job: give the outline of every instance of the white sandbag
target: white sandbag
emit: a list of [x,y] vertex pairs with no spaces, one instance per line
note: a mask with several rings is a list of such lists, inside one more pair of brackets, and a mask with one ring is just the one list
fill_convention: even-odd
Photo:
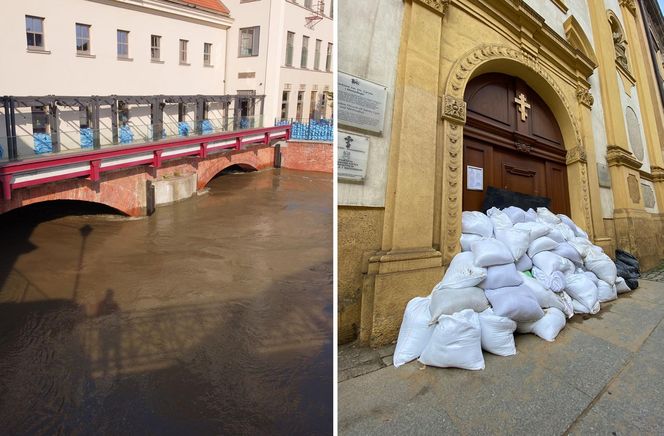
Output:
[[599,301],[596,302],[592,309],[589,309],[584,305],[580,302],[574,299],[573,300],[574,312],[580,314],[591,314],[593,315],[599,312],[600,308],[600,304]]
[[567,241],[574,239],[576,237],[574,232],[567,226],[563,223],[558,223],[560,224],[553,225],[552,232],[560,232],[560,233],[564,238]]
[[495,315],[490,308],[478,314],[481,328],[481,345],[483,349],[493,354],[504,356],[516,355],[516,350],[515,343],[513,334],[517,326],[516,322],[506,317]]
[[618,294],[624,293],[626,292],[630,292],[631,290],[627,285],[624,278],[622,277],[617,277],[615,284],[616,290]]
[[493,310],[496,315],[507,317],[517,322],[528,321],[533,321],[542,317],[544,313],[538,303],[536,298],[526,285],[522,284],[515,287],[509,287],[487,290],[485,292],[487,298],[493,307]]
[[589,251],[584,259],[584,264],[586,269],[591,271],[600,279],[612,285],[615,284],[617,273],[617,269],[615,264],[611,258],[605,254],[592,251]]
[[577,273],[581,273],[585,275],[592,281],[597,285],[597,284],[599,280],[595,274],[593,272],[589,271],[584,271],[583,269],[579,268],[577,269]]
[[508,215],[503,212],[497,208],[493,207],[485,212],[490,219],[493,225],[494,231],[498,229],[507,229],[512,228],[513,224]]
[[545,273],[551,275],[555,271],[562,271],[568,269],[569,265],[564,258],[556,254],[549,251],[542,251],[531,257],[533,265]]
[[463,252],[468,252],[471,250],[471,246],[472,242],[479,241],[477,240],[485,239],[483,236],[474,234],[470,234],[462,233],[461,237],[460,238],[461,247]]
[[487,239],[474,242],[471,245],[471,250],[474,256],[474,262],[476,266],[485,267],[496,265],[500,265],[514,262],[512,254],[508,247],[501,241],[494,239]]
[[529,208],[526,212],[524,218],[525,218],[525,222],[536,222],[537,220],[537,213],[531,208]]
[[584,231],[573,222],[570,218],[565,215],[561,214],[556,215],[561,219],[561,221],[569,227],[574,233],[576,237],[581,237],[587,239],[588,239],[588,234]]
[[584,238],[576,237],[567,242],[576,249],[579,253],[582,258],[585,258],[589,252],[593,250],[593,245],[588,239]]
[[495,238],[506,244],[511,252],[514,260],[517,260],[523,256],[529,246],[530,240],[530,231],[511,228],[507,229],[497,229],[494,230]]
[[602,303],[613,300],[617,299],[617,290],[615,285],[610,285],[602,280],[597,281],[598,297],[599,303]]
[[464,211],[462,214],[462,233],[475,234],[486,237],[493,237],[493,225],[488,217],[483,213],[475,211]]
[[565,289],[566,281],[565,275],[559,271],[555,271],[549,275],[538,268],[535,265],[532,269],[532,273],[535,278],[546,288],[552,291],[557,293],[562,291]]
[[560,244],[547,236],[543,236],[531,242],[527,250],[528,255],[532,258],[539,253],[545,251],[549,251],[554,249]]
[[426,365],[442,367],[455,367],[472,370],[480,370],[485,368],[481,345],[481,328],[478,314],[471,310],[466,310],[450,315],[444,315],[440,317],[429,342],[421,354],[419,361]]
[[545,340],[550,342],[554,341],[558,334],[566,326],[566,318],[564,313],[560,310],[556,308],[550,308],[545,310],[545,315],[540,319],[534,322],[526,323],[519,323],[517,329],[518,333],[532,333]]
[[536,298],[540,307],[543,309],[553,307],[557,308],[564,312],[566,311],[565,303],[559,295],[546,288],[537,280],[531,277],[525,276],[523,279],[523,283],[527,286]]
[[537,218],[538,222],[547,224],[554,225],[561,223],[561,219],[554,214],[546,208],[542,207],[537,207]]
[[509,217],[513,224],[525,222],[526,218],[526,213],[524,210],[514,206],[510,206],[502,210],[505,214]]
[[574,311],[573,300],[566,292],[562,291],[556,294],[560,297],[560,298],[564,306],[562,311],[564,312],[567,317],[567,318],[571,318],[574,314]]
[[498,265],[487,267],[487,275],[485,280],[481,282],[478,286],[483,289],[495,289],[504,287],[519,286],[523,281],[523,275],[519,272],[518,272],[514,263],[510,263],[502,265]]
[[576,266],[575,265],[572,261],[566,258],[562,258],[565,265],[561,270],[565,276],[575,273]]
[[560,243],[556,248],[551,250],[552,252],[570,260],[577,266],[583,266],[583,259],[575,248],[567,242]]
[[415,297],[407,304],[398,337],[396,346],[393,357],[393,363],[396,368],[410,361],[417,359],[428,343],[434,330],[434,325],[430,325],[430,312],[429,307],[431,299],[428,297]]
[[483,290],[477,287],[471,287],[458,289],[452,288],[436,289],[432,290],[430,308],[430,322],[434,324],[441,315],[450,315],[463,310],[468,309],[478,312],[482,312],[489,307],[489,303],[485,295]]
[[551,239],[559,243],[562,243],[566,241],[565,237],[561,231],[557,229],[551,229],[547,235],[546,236]]
[[598,301],[598,288],[590,279],[583,274],[570,274],[566,279],[566,285],[565,290],[572,298],[580,303],[591,312],[593,308]]
[[524,254],[522,257],[517,260],[516,265],[517,270],[522,272],[525,271],[531,270],[533,265],[532,261],[528,255]]
[[541,223],[535,222],[525,222],[521,223],[516,223],[513,227],[514,229],[525,230],[530,231],[530,243],[537,239],[548,234],[550,230],[547,226]]
[[476,266],[474,262],[474,256],[472,252],[463,252],[457,254],[452,260],[442,280],[433,289],[452,288],[463,288],[475,286],[486,278],[487,272],[485,268]]

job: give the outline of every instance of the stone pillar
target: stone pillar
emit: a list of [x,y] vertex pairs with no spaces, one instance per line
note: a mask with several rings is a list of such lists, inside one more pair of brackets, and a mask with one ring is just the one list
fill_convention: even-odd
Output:
[[442,270],[441,253],[433,248],[434,198],[438,119],[439,81],[442,27],[449,0],[404,0],[405,4],[398,72],[395,87],[393,124],[388,169],[385,210],[381,251],[369,259],[363,288],[360,341],[375,346],[387,344],[396,338],[406,303],[415,296],[428,294],[435,283],[441,279]]

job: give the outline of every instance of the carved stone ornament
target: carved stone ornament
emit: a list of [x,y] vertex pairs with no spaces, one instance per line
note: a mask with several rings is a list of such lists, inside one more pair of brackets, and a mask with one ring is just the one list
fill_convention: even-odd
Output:
[[577,162],[586,163],[587,161],[587,157],[585,148],[581,145],[577,145],[577,146],[567,150],[566,162],[567,166]]
[[515,146],[518,151],[525,153],[531,153],[532,149],[532,146],[524,143],[519,142],[515,142]]
[[591,108],[594,103],[594,98],[589,89],[580,86],[578,87],[577,88],[576,95],[579,102],[590,108]]
[[621,6],[627,8],[632,15],[636,15],[636,5],[635,0],[619,0],[620,7]]
[[443,105],[444,105],[443,112],[443,118],[458,122],[465,123],[466,119],[466,102],[448,95],[445,95]]
[[657,183],[660,182],[664,182],[664,168],[659,167],[654,165],[651,165],[651,174],[653,182]]
[[638,171],[643,164],[636,159],[633,154],[626,150],[618,146],[614,145],[607,145],[607,151],[606,158],[609,166],[624,166]]
[[450,0],[416,0],[419,2],[433,9],[439,13],[443,16],[445,16],[447,12]]

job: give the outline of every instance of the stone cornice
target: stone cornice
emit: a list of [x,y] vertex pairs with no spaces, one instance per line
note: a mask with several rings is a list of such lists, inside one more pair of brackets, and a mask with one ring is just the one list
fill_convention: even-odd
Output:
[[618,146],[614,145],[608,145],[606,158],[609,166],[624,166],[632,169],[637,171],[641,168],[643,164],[636,159],[633,154],[626,150]]
[[636,15],[636,5],[635,0],[619,0],[619,2],[620,6],[626,9],[634,16]]
[[651,166],[651,177],[653,182],[658,183],[660,182],[664,182],[664,168],[652,165]]
[[427,6],[437,12],[442,16],[445,16],[446,14],[451,0],[414,0]]

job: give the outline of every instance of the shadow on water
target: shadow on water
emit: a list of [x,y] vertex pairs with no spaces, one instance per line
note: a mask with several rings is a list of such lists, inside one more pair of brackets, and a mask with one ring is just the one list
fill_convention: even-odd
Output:
[[[268,210],[276,216],[267,219],[255,205],[272,197],[270,193],[296,183],[300,176],[291,174],[280,183],[261,175],[256,182],[264,196],[255,201],[234,197],[221,188],[203,203],[182,204],[181,211],[164,209],[160,221],[134,222],[127,233],[148,231],[139,242],[121,234],[112,240],[119,227],[102,228],[95,220],[68,221],[71,253],[65,260],[69,272],[54,283],[26,267],[27,276],[14,268],[18,258],[38,248],[29,239],[39,224],[67,215],[99,213],[99,209],[71,209],[80,205],[70,205],[58,211],[45,207],[0,217],[13,249],[3,251],[0,266],[0,429],[6,434],[227,434],[331,434],[333,413],[332,274],[331,245],[331,221],[310,234],[303,232],[302,215],[306,226],[312,226],[331,210],[331,205],[302,206],[319,194],[314,192],[286,199],[298,208],[280,209],[282,191],[270,201]],[[201,235],[187,246],[171,238],[171,232],[181,233],[178,226],[198,226],[202,220],[212,222],[223,243],[196,246],[211,237]],[[243,218],[246,227],[240,235],[225,233],[236,220],[228,216],[219,225],[219,204],[235,209],[248,202]],[[284,269],[296,249],[303,267],[279,276],[272,271]],[[148,289],[143,283],[166,271],[172,276]],[[283,236],[290,224],[280,222],[291,217],[302,224],[297,232]],[[249,245],[254,257],[238,255],[231,244]],[[119,247],[129,250],[120,261],[107,256]],[[188,283],[187,275],[194,272],[213,277]],[[315,255],[329,261],[307,262],[301,260]],[[182,257],[204,256],[183,265]],[[283,241],[294,239],[295,247],[282,247]],[[53,238],[48,242],[57,248],[62,238]],[[329,243],[329,253],[315,246]],[[115,275],[96,275],[117,268]],[[133,264],[147,255],[150,262]],[[145,246],[159,240],[162,247]],[[236,186],[252,186],[242,179]],[[178,221],[185,210],[188,221]],[[21,265],[36,266],[34,259]],[[250,270],[259,278],[247,277]]]

